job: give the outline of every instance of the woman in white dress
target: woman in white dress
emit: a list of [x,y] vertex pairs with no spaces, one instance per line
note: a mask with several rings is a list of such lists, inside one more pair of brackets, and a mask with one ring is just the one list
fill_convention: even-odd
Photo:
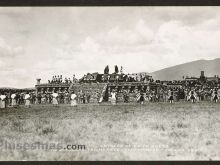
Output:
[[52,97],[53,95],[53,101],[52,101],[54,106],[58,106],[58,102],[57,97],[58,99],[58,93],[54,92],[53,91]]
[[0,108],[6,108],[6,103],[5,105],[6,99],[6,95],[5,94],[1,94],[0,97],[1,102],[0,100],[1,105],[0,103]]
[[116,105],[116,93],[114,89],[111,93],[111,103],[112,105]]
[[28,92],[26,93],[24,99],[25,97],[25,106],[29,108],[30,108],[30,94]]
[[16,93],[13,93],[11,96],[12,102],[11,104],[13,108],[14,107],[16,106]]
[[73,92],[72,91],[71,98],[71,106],[75,106],[73,107],[77,106],[77,100],[76,102],[77,95]]

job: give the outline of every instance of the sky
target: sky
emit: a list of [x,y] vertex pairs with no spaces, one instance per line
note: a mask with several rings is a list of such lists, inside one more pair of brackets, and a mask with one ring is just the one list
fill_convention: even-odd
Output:
[[85,74],[95,72],[103,73],[104,67],[109,64],[110,69],[110,73],[114,71],[114,65],[123,66],[125,73],[150,72],[179,64],[202,59],[210,60],[220,57],[220,7],[145,7],[140,7],[0,7],[0,87],[15,87],[19,88],[32,87],[36,84],[36,78],[42,78],[41,82],[46,82],[54,75],[63,75],[63,78],[70,77],[75,74],[77,78],[81,78]]

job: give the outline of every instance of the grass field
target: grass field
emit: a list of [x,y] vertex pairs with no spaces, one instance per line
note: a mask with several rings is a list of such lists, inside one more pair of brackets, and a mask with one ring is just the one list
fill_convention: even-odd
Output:
[[[58,107],[53,107],[50,105],[36,105],[30,108],[21,107],[13,109],[0,110],[0,160],[190,160],[213,160],[220,159],[220,103],[205,103],[176,103],[172,105],[165,103],[147,103],[143,105],[135,104],[122,104],[114,106],[108,105],[80,105],[75,108],[66,105],[62,105]],[[72,144],[85,145],[87,150],[44,150],[40,149],[30,150],[7,149],[3,147],[6,140],[8,144],[26,143],[30,144],[35,143],[62,143],[63,145]]]

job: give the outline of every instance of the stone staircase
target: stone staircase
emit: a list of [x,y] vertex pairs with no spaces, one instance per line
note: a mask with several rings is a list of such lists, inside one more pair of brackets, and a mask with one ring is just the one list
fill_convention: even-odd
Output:
[[[75,91],[76,94],[82,90],[85,93],[89,92],[91,96],[90,101],[91,103],[95,103],[108,101],[112,100],[110,98],[110,92],[109,90],[110,88],[115,86],[132,85],[132,87],[137,86],[143,85],[144,84],[136,83],[122,83],[118,84],[106,83],[74,83],[70,85],[69,90],[70,92]],[[129,93],[129,102],[136,102],[137,100],[137,93],[133,92],[131,93]],[[120,91],[117,95],[117,102],[124,102],[123,93],[121,92]]]
[[71,84],[69,88],[70,93],[71,92],[74,91],[76,94],[82,90],[85,93],[89,92],[91,96],[90,101],[92,103],[96,103],[101,100],[102,101],[106,100],[105,99],[105,98],[107,91],[106,92],[107,88],[107,83],[84,83],[80,84],[78,83],[74,83],[76,84]]

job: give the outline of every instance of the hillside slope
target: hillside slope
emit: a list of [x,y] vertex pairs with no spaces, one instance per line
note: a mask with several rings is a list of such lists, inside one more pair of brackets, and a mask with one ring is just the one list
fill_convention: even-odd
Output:
[[182,64],[167,68],[153,72],[151,74],[156,81],[156,79],[161,80],[181,80],[183,76],[194,76],[199,77],[201,71],[205,71],[205,76],[209,76],[220,75],[220,58],[216,58],[218,59],[210,60],[200,60]]

